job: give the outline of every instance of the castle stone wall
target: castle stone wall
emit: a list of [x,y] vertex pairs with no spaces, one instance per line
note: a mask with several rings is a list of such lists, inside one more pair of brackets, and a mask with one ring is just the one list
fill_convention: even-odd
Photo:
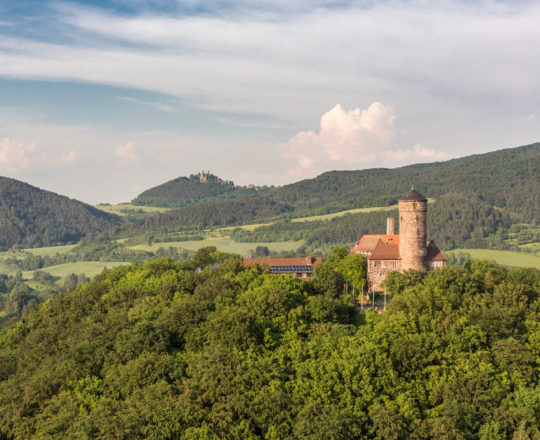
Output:
[[411,269],[420,270],[425,269],[425,260],[427,253],[427,201],[411,200],[399,200],[399,233],[400,235],[399,248],[401,259],[401,270],[406,270]]
[[401,260],[367,260],[368,267],[367,274],[368,287],[368,291],[382,291],[381,284],[389,273],[395,271],[401,272]]

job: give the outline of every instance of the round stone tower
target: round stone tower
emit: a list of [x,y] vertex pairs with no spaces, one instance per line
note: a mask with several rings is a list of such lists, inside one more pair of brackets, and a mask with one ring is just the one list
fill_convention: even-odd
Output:
[[408,192],[399,199],[399,249],[401,260],[401,271],[410,269],[421,270],[426,268],[425,260],[427,253],[427,199],[412,188]]

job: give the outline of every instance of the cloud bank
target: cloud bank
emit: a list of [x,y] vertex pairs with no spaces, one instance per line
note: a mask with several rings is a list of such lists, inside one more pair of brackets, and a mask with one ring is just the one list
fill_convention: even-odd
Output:
[[395,167],[409,163],[450,159],[451,154],[424,147],[418,144],[409,149],[393,149],[392,145],[398,137],[395,126],[396,115],[394,109],[380,102],[374,102],[366,109],[357,108],[346,111],[339,103],[320,118],[320,131],[301,131],[286,142],[278,145],[278,149],[293,166],[287,171],[288,176],[295,179],[312,177],[328,169],[355,169],[373,166],[382,166]]
[[64,152],[59,155],[52,155],[42,151],[34,143],[28,144],[24,144],[7,137],[0,142],[0,168],[11,173],[19,173],[25,169],[34,168],[41,168],[53,166],[62,166],[70,164],[75,161],[75,151]]
[[36,149],[35,144],[26,145],[19,143],[12,139],[8,138],[4,138],[0,144],[0,166],[1,166],[9,171],[17,171],[28,167],[33,159]]
[[134,144],[131,142],[127,143],[127,144],[120,146],[115,150],[114,154],[116,158],[125,163],[134,161],[138,160],[138,155],[136,154]]
[[[527,0],[516,2],[492,0],[466,2],[459,0],[422,1],[302,0],[296,2],[238,1],[220,0],[176,2],[113,2],[130,6],[128,11],[105,4],[45,0],[21,15],[8,14],[14,25],[0,27],[0,136],[39,140],[39,146],[8,140],[0,144],[0,169],[27,170],[28,179],[36,175],[32,170],[42,167],[43,183],[56,178],[59,190],[66,173],[47,173],[46,163],[78,164],[72,168],[83,189],[69,194],[94,200],[112,197],[110,188],[95,185],[107,181],[107,169],[131,187],[145,177],[149,186],[203,168],[214,169],[225,177],[250,183],[286,183],[331,169],[353,169],[382,166],[389,167],[422,161],[430,161],[530,143],[540,139],[540,56],[540,3]],[[37,126],[44,123],[60,126],[87,125],[85,131],[60,129],[39,132]],[[44,94],[3,93],[7,90],[23,91],[22,83],[48,92]],[[82,103],[76,91],[89,85],[98,92]],[[24,119],[18,131],[1,113]],[[118,202],[137,195],[127,192],[114,196]],[[34,97],[21,104],[21,96]],[[53,90],[65,91],[64,95],[49,93]],[[42,151],[49,151],[46,162]]]

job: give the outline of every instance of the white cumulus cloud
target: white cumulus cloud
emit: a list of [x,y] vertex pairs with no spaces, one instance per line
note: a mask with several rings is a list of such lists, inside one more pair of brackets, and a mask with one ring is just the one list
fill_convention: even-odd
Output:
[[27,168],[30,164],[36,150],[35,144],[31,144],[27,145],[19,143],[12,139],[8,138],[4,138],[0,144],[0,165],[9,171],[15,171]]
[[37,147],[35,143],[24,144],[6,136],[0,143],[0,167],[9,172],[16,173],[26,169],[33,169],[54,166],[63,166],[71,164],[75,161],[75,151],[70,151],[58,154],[53,154],[43,151]]
[[114,153],[117,158],[124,162],[134,161],[138,159],[138,155],[136,154],[134,145],[132,142],[128,142],[127,144],[120,146],[116,149]]
[[75,153],[74,151],[70,151],[60,155],[60,157],[58,159],[58,163],[63,165],[72,163],[75,161],[76,157]]
[[399,137],[395,125],[396,116],[393,108],[380,102],[374,102],[366,109],[357,108],[350,110],[346,110],[339,104],[323,115],[320,120],[320,128],[318,132],[312,131],[301,131],[287,142],[277,145],[280,150],[292,165],[287,172],[289,177],[300,178],[312,177],[317,174],[330,168],[346,169],[363,168],[374,166],[388,166],[393,167],[409,163],[448,159],[452,157],[450,154],[425,147],[418,144],[409,149],[397,150],[391,148],[393,142]]

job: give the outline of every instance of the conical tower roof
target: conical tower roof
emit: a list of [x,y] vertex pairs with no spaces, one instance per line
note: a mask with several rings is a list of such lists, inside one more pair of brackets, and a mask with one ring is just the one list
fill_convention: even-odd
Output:
[[401,197],[400,196],[399,200],[404,201],[427,201],[427,200],[424,196],[419,193],[412,187],[408,192]]

